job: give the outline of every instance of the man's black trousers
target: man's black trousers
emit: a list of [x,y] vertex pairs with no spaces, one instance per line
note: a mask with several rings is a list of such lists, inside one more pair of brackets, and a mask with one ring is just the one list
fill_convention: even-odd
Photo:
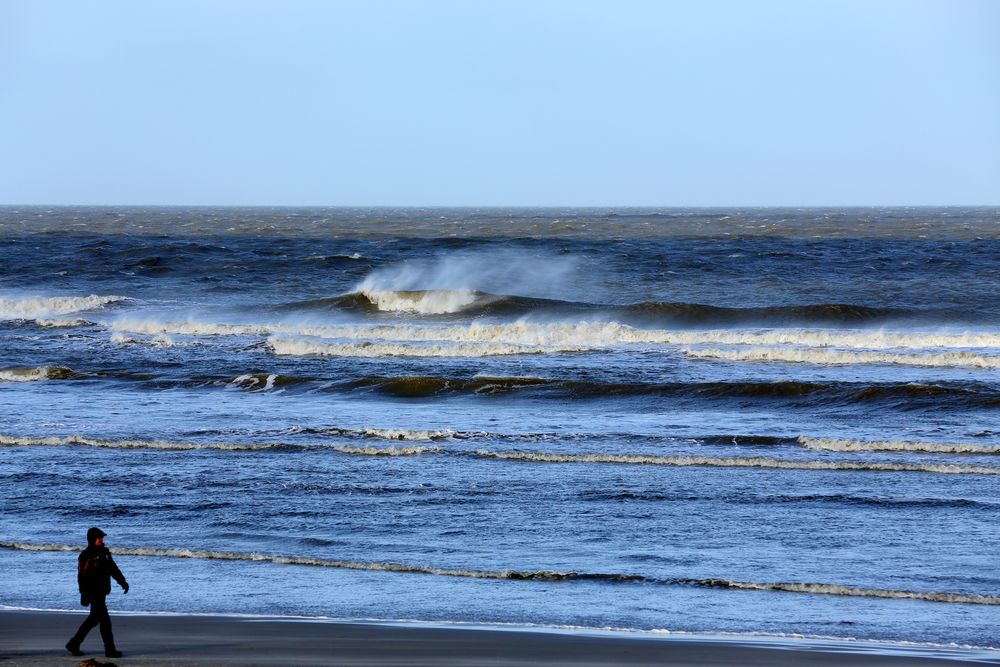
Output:
[[72,645],[79,647],[90,630],[99,625],[102,638],[106,652],[115,651],[115,646],[111,622],[106,603],[106,597],[102,595],[93,597],[90,603],[90,614],[81,625],[76,634],[70,641]]

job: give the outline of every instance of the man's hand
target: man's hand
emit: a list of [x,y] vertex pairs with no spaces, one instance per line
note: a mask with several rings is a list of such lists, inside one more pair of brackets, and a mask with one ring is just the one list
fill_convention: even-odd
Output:
[[123,592],[124,594],[128,594],[129,590],[129,586],[128,583],[126,583],[122,585]]

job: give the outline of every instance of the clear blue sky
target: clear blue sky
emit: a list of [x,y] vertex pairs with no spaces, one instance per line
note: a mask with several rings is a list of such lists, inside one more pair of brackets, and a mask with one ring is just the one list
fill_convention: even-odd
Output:
[[1000,204],[1000,2],[992,0],[804,0],[774,1],[402,0],[306,1],[201,0],[0,0],[0,204],[348,205],[881,205]]

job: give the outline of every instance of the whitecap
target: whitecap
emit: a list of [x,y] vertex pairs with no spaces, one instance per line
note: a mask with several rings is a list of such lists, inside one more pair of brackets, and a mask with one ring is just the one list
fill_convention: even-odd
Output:
[[107,305],[127,301],[127,297],[109,295],[105,296],[97,295],[91,295],[83,297],[73,297],[69,296],[47,297],[0,298],[0,319],[36,319],[68,314],[83,311],[97,310]]

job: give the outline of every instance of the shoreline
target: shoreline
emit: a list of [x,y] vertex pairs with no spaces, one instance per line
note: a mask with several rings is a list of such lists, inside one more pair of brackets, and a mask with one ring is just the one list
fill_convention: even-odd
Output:
[[[512,667],[540,664],[565,665],[799,665],[803,664],[869,666],[1000,664],[1000,650],[844,639],[658,632],[438,622],[356,620],[298,617],[143,612],[112,614],[118,648],[126,655],[115,663],[150,667],[220,665],[508,665]],[[93,630],[84,644],[85,657],[73,658],[62,646],[83,619],[84,611],[0,610],[0,662],[10,665],[68,665],[91,657],[104,660],[98,631]]]

